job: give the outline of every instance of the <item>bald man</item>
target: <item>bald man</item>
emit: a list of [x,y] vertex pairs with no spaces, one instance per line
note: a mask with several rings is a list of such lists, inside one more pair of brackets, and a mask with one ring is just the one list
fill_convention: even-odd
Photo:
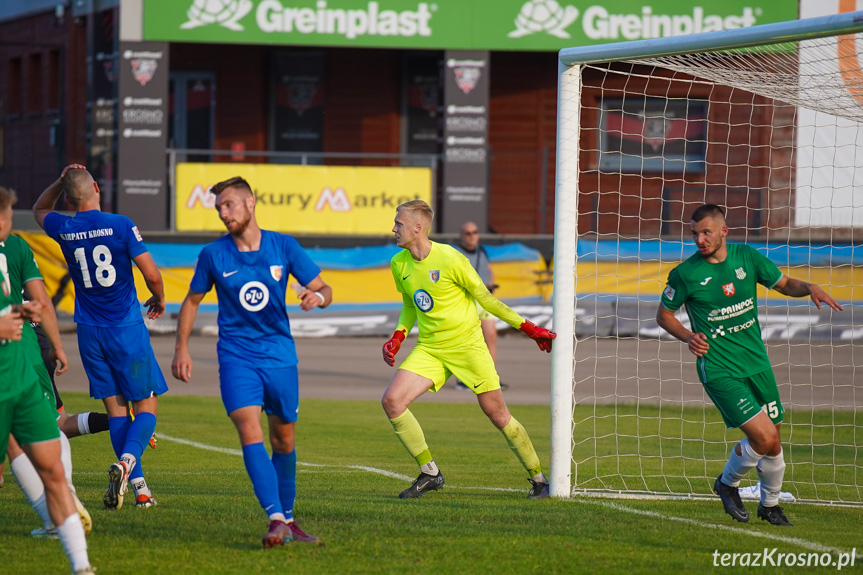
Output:
[[[497,287],[487,252],[480,243],[479,229],[475,222],[469,221],[461,225],[459,243],[454,247],[465,256],[479,275],[489,292],[493,294]],[[476,301],[476,307],[484,340],[489,350],[492,359],[496,364],[497,335],[496,318]],[[455,389],[464,390],[470,390],[462,381],[457,380]],[[501,390],[507,389],[508,385],[501,381]]]
[[[102,213],[100,209],[100,188],[83,165],[73,164],[64,169],[60,177],[41,194],[33,208],[35,219],[48,235],[60,245],[75,287],[75,318],[81,358],[90,383],[90,396],[103,401],[109,416],[109,432],[118,461],[108,468],[109,486],[103,500],[106,509],[121,509],[129,482],[134,487],[137,507],[147,508],[156,504],[144,478],[139,460],[156,427],[157,398],[169,389],[154,356],[135,288],[132,263],[139,268],[152,295],[144,304],[150,319],[161,317],[166,309],[162,278],[134,223],[126,216]],[[62,193],[76,213],[73,218],[52,211]],[[135,411],[134,420],[129,413],[130,400]]]

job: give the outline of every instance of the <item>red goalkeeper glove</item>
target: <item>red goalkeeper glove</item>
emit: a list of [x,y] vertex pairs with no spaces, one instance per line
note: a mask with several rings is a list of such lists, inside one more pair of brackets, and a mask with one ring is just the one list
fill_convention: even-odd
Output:
[[383,346],[383,357],[385,362],[390,366],[394,366],[395,356],[405,338],[405,330],[397,330],[392,336]]
[[556,333],[547,329],[537,326],[529,321],[524,321],[519,328],[519,330],[535,341],[540,349],[549,353],[552,351],[552,340],[556,338]]

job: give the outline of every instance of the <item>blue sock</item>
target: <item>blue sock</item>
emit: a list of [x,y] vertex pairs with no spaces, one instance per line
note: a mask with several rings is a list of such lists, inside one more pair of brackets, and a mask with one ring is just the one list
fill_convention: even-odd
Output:
[[135,419],[131,424],[127,433],[123,452],[135,456],[136,460],[140,460],[146,446],[147,446],[156,426],[156,415],[146,412],[136,413]]
[[255,494],[261,506],[268,515],[282,511],[279,498],[278,479],[272,462],[263,442],[242,446],[244,463],[248,474],[251,480]]
[[[126,441],[130,426],[132,422],[131,417],[125,416],[120,417],[113,417],[109,418],[109,432],[113,448],[118,460],[124,452]],[[132,471],[129,477],[129,481],[144,477],[140,458],[138,458],[138,462]]]
[[131,418],[128,416],[123,416],[119,417],[109,417],[109,433],[112,445],[117,459],[123,454],[129,427],[131,424]]
[[289,454],[273,452],[272,461],[278,480],[279,494],[286,519],[291,519],[297,491],[296,483],[297,463],[297,458],[296,449]]

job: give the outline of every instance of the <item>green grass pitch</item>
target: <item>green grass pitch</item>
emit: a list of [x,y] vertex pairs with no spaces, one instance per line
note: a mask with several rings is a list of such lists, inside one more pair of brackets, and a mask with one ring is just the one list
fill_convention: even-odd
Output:
[[[447,488],[416,500],[402,501],[396,496],[417,474],[416,465],[401,447],[377,402],[302,400],[298,427],[299,493],[295,513],[301,526],[327,543],[321,547],[293,543],[265,551],[259,541],[268,521],[255,499],[240,456],[238,438],[218,399],[167,395],[159,404],[158,449],[146,451],[142,464],[159,506],[141,511],[130,504],[118,511],[103,511],[101,500],[107,483],[105,471],[114,459],[107,433],[71,439],[78,492],[94,519],[94,531],[88,538],[91,561],[100,574],[253,573],[432,573],[436,575],[479,573],[639,573],[702,572],[714,566],[714,553],[753,553],[776,547],[780,553],[863,552],[863,509],[790,504],[784,508],[795,527],[779,529],[757,520],[751,503],[752,522],[741,526],[724,514],[718,501],[642,501],[585,499],[528,501],[526,476],[503,439],[474,404],[415,404],[412,408],[423,426],[434,457],[446,476]],[[66,573],[69,567],[58,541],[32,539],[28,532],[40,524],[7,470],[6,485],[0,492],[0,564],[4,573],[27,574]],[[513,406],[512,411],[529,431],[543,462],[547,465],[549,417],[547,406]],[[102,405],[78,393],[63,395],[70,411],[100,410]],[[858,572],[863,561],[858,555],[855,568]]]

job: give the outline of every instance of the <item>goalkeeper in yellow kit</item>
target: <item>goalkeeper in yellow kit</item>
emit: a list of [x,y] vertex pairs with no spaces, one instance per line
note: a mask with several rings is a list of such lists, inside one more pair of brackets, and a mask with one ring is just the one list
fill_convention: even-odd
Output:
[[536,453],[525,429],[510,413],[505,403],[494,363],[483,338],[474,299],[491,313],[534,339],[542,350],[550,352],[555,333],[527,321],[492,295],[465,256],[450,246],[430,241],[428,236],[434,213],[425,201],[414,200],[398,206],[393,230],[400,252],[392,258],[391,267],[397,289],[403,295],[403,304],[396,331],[383,347],[383,359],[392,366],[401,344],[416,322],[419,329],[418,343],[393,376],[382,398],[382,405],[399,439],[420,467],[421,474],[410,487],[399,494],[400,498],[417,498],[426,492],[442,488],[445,482],[431,455],[419,423],[407,407],[427,390],[438,391],[453,373],[476,393],[481,409],[504,435],[508,444],[527,471],[532,486],[528,497],[534,499],[548,497],[549,487]]

